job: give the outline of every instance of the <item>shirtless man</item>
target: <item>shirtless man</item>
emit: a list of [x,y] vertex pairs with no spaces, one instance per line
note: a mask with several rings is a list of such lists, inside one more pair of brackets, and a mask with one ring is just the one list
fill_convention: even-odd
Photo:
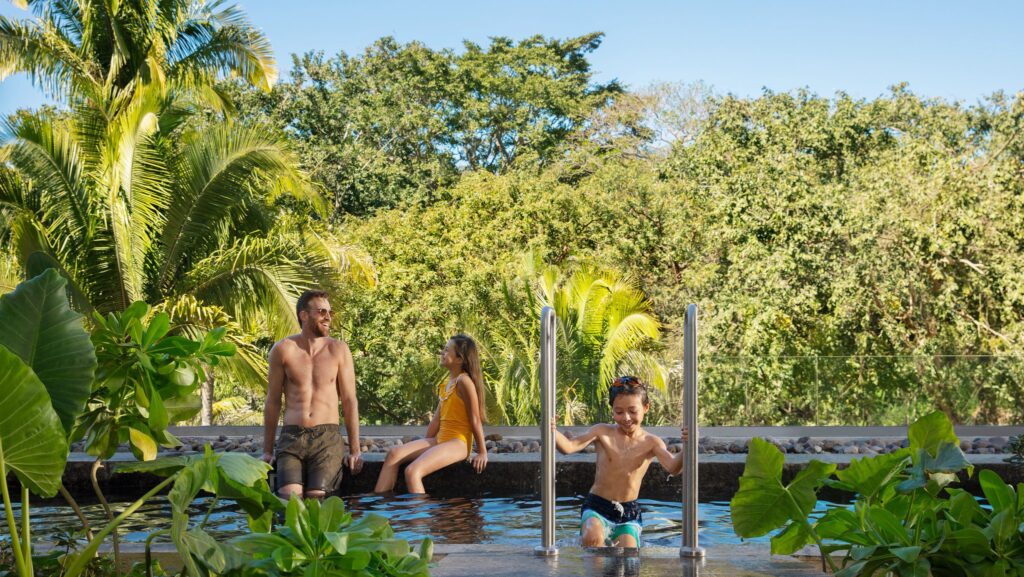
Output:
[[[671,475],[680,474],[683,466],[683,453],[672,456],[661,438],[646,433],[640,425],[650,406],[646,386],[636,377],[626,376],[615,379],[609,393],[615,425],[597,424],[585,433],[571,440],[555,429],[556,448],[563,454],[575,453],[596,441],[597,462],[595,480],[582,506],[581,517],[581,542],[584,547],[598,547],[610,545],[621,547],[638,547],[642,528],[642,513],[637,501],[642,480],[653,458],[657,458],[662,467]],[[688,440],[688,431],[684,426],[681,431],[683,441]]]
[[[355,376],[351,353],[346,342],[329,337],[332,313],[327,293],[323,291],[306,291],[299,298],[295,309],[302,331],[274,344],[269,356],[269,380],[264,422],[264,452],[262,458],[269,463],[276,459],[278,495],[286,499],[295,494],[307,498],[322,498],[336,489],[341,480],[343,461],[355,475],[362,467],[359,434],[358,405],[355,392]],[[280,414],[282,393],[287,401],[284,422],[275,456],[274,450],[275,434]],[[340,433],[338,407],[340,401],[349,440],[349,454],[344,458],[345,444]]]

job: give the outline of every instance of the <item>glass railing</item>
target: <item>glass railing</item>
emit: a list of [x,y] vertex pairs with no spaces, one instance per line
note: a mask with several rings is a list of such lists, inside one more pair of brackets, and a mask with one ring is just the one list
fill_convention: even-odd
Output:
[[904,425],[936,409],[946,411],[959,425],[1018,424],[1024,421],[1024,356],[741,356],[703,355],[700,360],[700,422],[706,426]]

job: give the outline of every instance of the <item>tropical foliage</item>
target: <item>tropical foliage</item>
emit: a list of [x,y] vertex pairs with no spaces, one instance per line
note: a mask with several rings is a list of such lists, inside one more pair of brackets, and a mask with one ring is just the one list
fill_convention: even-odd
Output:
[[[634,353],[606,356],[595,342],[570,332],[588,321],[564,315],[562,415],[600,419],[603,378],[615,371],[638,371],[668,383],[652,417],[671,421],[677,396],[683,312],[690,301],[701,305],[701,421],[710,424],[903,424],[937,407],[960,423],[1020,421],[1024,378],[1024,223],[1023,217],[1024,95],[995,94],[974,105],[923,98],[901,85],[874,99],[767,92],[757,97],[718,96],[706,85],[668,84],[630,92],[616,83],[596,84],[588,59],[603,40],[600,32],[567,39],[493,39],[486,47],[468,43],[459,52],[383,38],[359,54],[298,56],[291,77],[275,86],[265,42],[232,6],[172,1],[117,4],[111,17],[81,2],[28,2],[39,17],[35,24],[2,22],[0,55],[10,70],[29,70],[39,84],[59,89],[70,108],[15,114],[0,159],[0,284],[54,265],[69,279],[75,308],[108,312],[144,299],[168,312],[173,330],[194,338],[219,325],[239,349],[217,391],[243,408],[258,404],[266,346],[295,327],[291,306],[298,291],[314,283],[331,287],[343,316],[338,327],[354,348],[362,409],[369,422],[423,422],[434,406],[433,389],[439,374],[432,352],[455,330],[472,331],[485,346],[496,412],[504,422],[531,423],[536,377],[535,307],[545,301],[543,267],[625,278],[659,331],[646,330]],[[114,20],[126,27],[123,39],[104,35]],[[235,107],[234,121],[217,111]]]
[[432,50],[417,42],[402,45],[391,37],[381,38],[359,55],[340,54],[327,60],[319,51],[295,57],[290,81],[279,84],[269,95],[256,90],[234,95],[240,115],[267,120],[294,139],[304,165],[333,195],[335,214],[363,215],[412,202],[431,203],[458,179],[460,170],[505,172],[520,162],[532,165],[549,163],[560,155],[563,142],[595,112],[623,91],[619,83],[594,84],[587,56],[599,47],[604,35],[595,33],[563,40],[535,36],[519,41],[497,36],[485,47],[466,41],[462,51]]
[[[71,311],[64,293],[65,281],[52,270],[19,285],[15,291],[0,297],[0,324],[6,328],[0,338],[0,409],[8,417],[0,420],[0,486],[17,572],[20,577],[33,576],[31,528],[27,520],[30,509],[30,492],[43,497],[53,497],[58,491],[69,452],[68,434],[85,404],[96,365],[96,358],[78,314]],[[12,496],[6,480],[11,471],[21,484],[21,513],[25,521],[20,532],[12,508]]]
[[98,369],[84,413],[79,417],[72,440],[85,439],[85,451],[99,459],[109,459],[120,444],[127,443],[138,460],[147,461],[154,459],[159,446],[176,447],[181,443],[166,430],[168,426],[194,416],[200,409],[197,391],[204,378],[204,367],[216,367],[222,360],[235,354],[235,346],[222,342],[226,329],[214,329],[196,341],[180,336],[169,336],[170,322],[167,313],[148,314],[151,308],[140,300],[121,313],[110,313],[104,317],[95,312],[92,339],[98,361]]
[[14,73],[23,72],[50,94],[71,102],[86,102],[114,117],[154,90],[162,96],[170,94],[221,105],[229,104],[214,86],[216,79],[225,74],[238,75],[251,85],[268,91],[277,78],[276,66],[269,42],[258,30],[252,27],[236,5],[228,5],[222,0],[199,2],[192,0],[132,0],[110,3],[84,1],[20,0],[13,3],[31,9],[36,19],[16,21],[0,16],[0,80]]
[[[838,577],[852,577],[882,574],[971,576],[978,575],[1020,575],[1024,570],[1024,534],[1018,529],[1024,518],[1024,505],[1013,486],[1005,483],[991,469],[980,472],[978,481],[991,508],[983,508],[969,492],[951,486],[964,470],[969,477],[974,471],[962,453],[951,423],[943,413],[934,411],[909,427],[909,447],[893,453],[853,460],[848,468],[836,471],[835,465],[813,461],[786,486],[781,483],[783,456],[775,446],[758,438],[753,440],[738,492],[730,503],[735,532],[743,538],[759,536],[782,527],[771,539],[772,553],[789,554],[814,541]],[[853,508],[834,507],[817,518],[809,517],[817,500],[817,490],[824,484],[857,494]],[[840,568],[834,564],[830,554],[839,550],[847,553]]]
[[[369,513],[357,519],[347,512],[340,497],[331,497],[323,502],[292,497],[286,506],[268,488],[266,478],[270,465],[244,454],[216,454],[208,450],[204,456],[173,457],[119,467],[119,472],[150,472],[176,479],[169,495],[172,512],[171,530],[154,533],[147,541],[147,549],[154,539],[166,534],[173,541],[188,574],[233,577],[264,575],[293,576],[310,575],[355,574],[377,577],[423,577],[429,574],[427,565],[432,555],[432,541],[426,538],[414,553],[406,540],[396,538],[386,518]],[[201,491],[211,492],[218,498],[233,499],[246,511],[251,532],[220,542],[204,531],[205,519],[196,524],[189,518],[188,507]],[[284,524],[273,528],[273,514],[284,512]]]

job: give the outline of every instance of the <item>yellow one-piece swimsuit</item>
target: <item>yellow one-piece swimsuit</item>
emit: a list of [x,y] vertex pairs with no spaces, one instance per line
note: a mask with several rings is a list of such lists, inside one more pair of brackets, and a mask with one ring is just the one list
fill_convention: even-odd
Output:
[[455,439],[461,439],[466,444],[467,452],[471,452],[473,435],[468,413],[465,404],[457,392],[457,384],[453,384],[452,389],[446,392],[447,378],[438,385],[438,394],[440,401],[440,426],[437,435],[437,442],[441,443]]

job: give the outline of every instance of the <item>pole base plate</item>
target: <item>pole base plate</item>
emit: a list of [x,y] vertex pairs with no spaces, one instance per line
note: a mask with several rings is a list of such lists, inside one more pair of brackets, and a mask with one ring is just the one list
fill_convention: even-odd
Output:
[[680,548],[680,557],[689,558],[704,558],[706,553],[705,549],[702,547],[690,547],[684,546]]

